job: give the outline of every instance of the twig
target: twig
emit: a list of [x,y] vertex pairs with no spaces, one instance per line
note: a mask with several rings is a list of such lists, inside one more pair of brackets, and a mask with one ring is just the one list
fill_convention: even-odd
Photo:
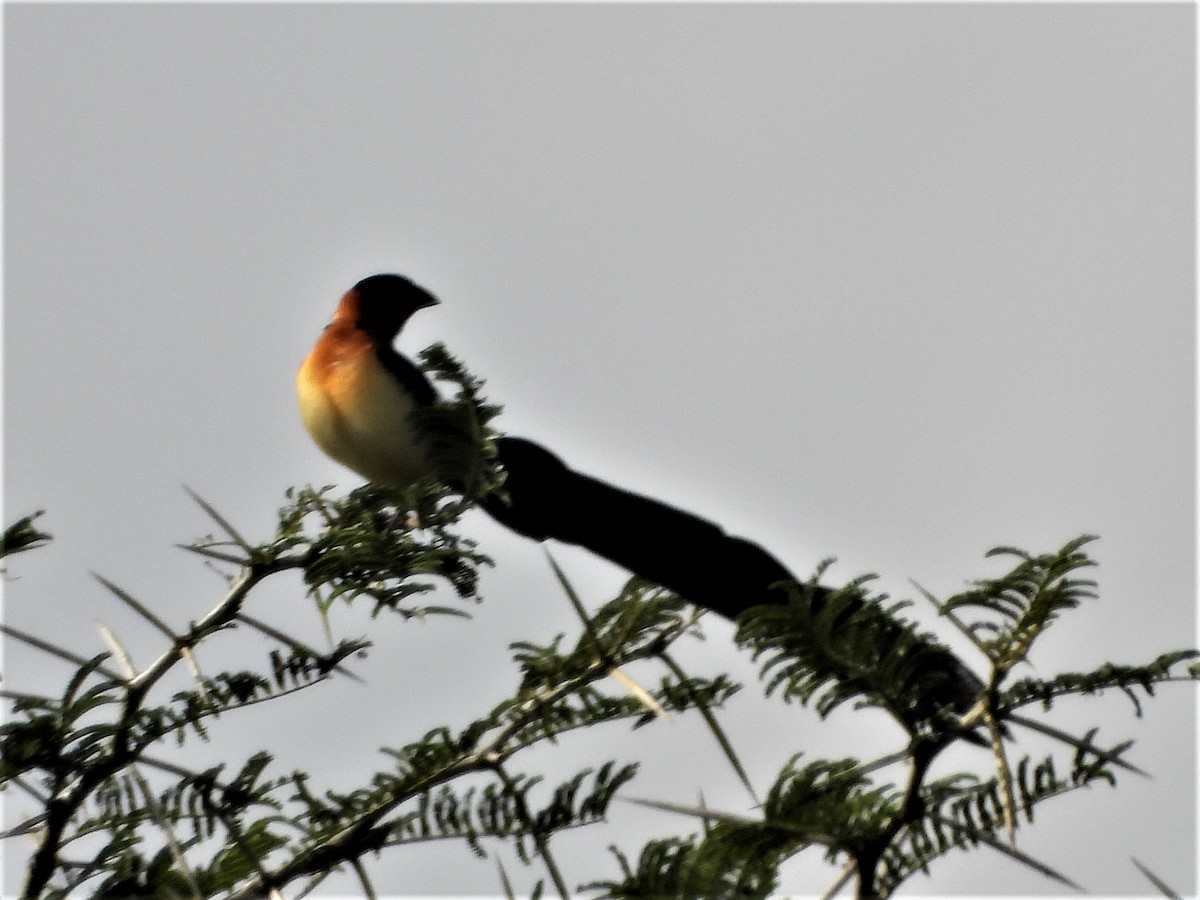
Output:
[[113,651],[126,670],[126,679],[131,680],[136,677],[136,669],[127,650],[119,641],[111,630],[102,622],[98,622],[97,626],[102,637]]
[[910,766],[904,798],[899,810],[880,834],[852,854],[859,876],[857,894],[858,898],[873,898],[877,896],[876,872],[885,851],[895,838],[908,824],[921,818],[924,813],[924,804],[921,794],[921,789],[930,766],[938,754],[953,742],[953,738],[944,738],[931,742],[915,741],[908,750]]
[[223,553],[207,546],[196,544],[180,544],[176,543],[175,547],[206,557],[238,566],[243,566],[248,565],[250,561],[246,558]]
[[[388,830],[389,826],[379,824],[387,814],[406,801],[463,775],[483,771],[492,771],[514,752],[530,745],[509,746],[513,737],[537,717],[539,709],[577,691],[583,686],[608,676],[607,666],[598,661],[586,670],[552,687],[536,691],[517,708],[512,719],[497,730],[488,742],[409,787],[402,793],[387,797],[374,807],[359,814],[357,819],[321,843],[305,850],[270,873],[270,884],[285,884],[298,877],[317,874],[353,857],[364,846],[377,847],[376,839],[380,830]],[[652,642],[632,650],[616,661],[625,664],[637,660],[660,656],[664,646],[682,634],[682,622],[663,629]],[[263,895],[267,882],[261,877],[251,880],[232,894],[229,900],[249,900]],[[304,890],[312,890],[311,883]]]
[[609,675],[629,691],[629,693],[658,718],[669,719],[670,715],[667,711],[653,696],[649,691],[623,670],[615,665],[609,668]]
[[805,841],[833,848],[837,846],[837,840],[831,835],[806,829],[790,822],[756,818],[734,813],[713,810],[705,806],[690,806],[663,801],[628,797],[619,799],[628,803],[662,811],[695,817],[705,821],[715,821],[735,825],[761,825],[768,824],[775,828],[788,832]]
[[1181,896],[1171,888],[1137,859],[1131,856],[1131,860],[1138,869],[1163,895],[1171,900],[1181,900]]
[[8,780],[26,792],[44,806],[49,801],[49,797],[43,792],[29,783],[20,776],[15,776]]
[[[765,823],[763,819],[739,814],[714,810],[706,806],[691,806],[669,802],[633,797],[620,797],[621,801],[647,808],[694,817],[706,821],[715,821],[735,825],[761,825]],[[773,823],[782,828],[787,828],[786,823]]]
[[857,865],[852,858],[844,867],[839,876],[820,897],[819,900],[832,900],[853,877],[857,870]]
[[371,883],[365,868],[362,864],[361,859],[355,858],[351,863],[356,875],[363,890],[366,900],[376,900],[377,896]]
[[962,634],[985,656],[991,661],[991,656],[984,645],[970,628],[944,603],[937,598],[916,581],[909,578],[910,584],[934,607],[939,615],[949,620],[955,627]]
[[[297,651],[304,653],[314,658],[321,658],[321,654],[304,643],[294,638],[258,619],[244,612],[240,612],[237,617],[238,620]],[[355,673],[338,663],[333,670],[359,683],[365,683],[363,679]]]
[[515,900],[515,895],[511,884],[509,880],[501,859],[497,856],[497,864],[498,872],[505,895],[506,900]]
[[689,696],[717,741],[719,746],[740,780],[747,790],[756,806],[761,805],[748,776],[729,739],[706,704],[700,702],[691,687],[686,674],[670,654],[663,652],[659,657],[680,683],[685,686]]
[[43,812],[29,818],[10,829],[0,833],[0,840],[35,832],[39,828],[46,818],[47,814]]
[[184,489],[189,495],[226,533],[235,543],[245,551],[248,557],[252,557],[254,553],[252,545],[244,539],[236,529],[214,508],[188,486],[184,485]]
[[[982,832],[970,831],[970,836],[976,840],[1034,869],[1040,873],[1071,888],[1079,893],[1086,893],[1082,886],[1048,866],[1022,852],[1012,848]],[[955,831],[966,831],[962,825],[952,820],[932,813],[930,818]]]
[[1101,760],[1147,778],[1152,777],[1148,772],[1124,760],[1116,753],[1105,750],[1087,740],[1033,719],[1008,713],[1004,716],[1004,720],[1054,738],[1091,754]]
[[[30,862],[24,889],[25,895],[38,896],[53,876],[64,831],[71,818],[91,793],[113,775],[138,757],[141,748],[131,743],[130,736],[146,693],[181,659],[180,649],[193,646],[205,637],[228,624],[236,615],[250,590],[265,577],[300,564],[296,558],[286,557],[246,567],[236,577],[226,595],[211,611],[179,638],[175,645],[134,678],[126,682],[119,676],[105,672],[112,680],[125,684],[126,689],[118,726],[111,740],[111,749],[101,758],[79,773],[73,784],[57,786],[47,806],[46,826],[41,841]],[[49,646],[47,651],[84,665],[89,662]],[[13,629],[4,628],[5,633],[11,633]]]
[[562,570],[548,549],[542,549],[560,585],[563,589],[581,622],[597,653],[606,663],[609,659],[609,652],[602,644],[589,616],[578,595]]
[[603,646],[584,605],[563,571],[548,549],[544,548],[544,552],[560,585],[569,599],[600,659],[607,666],[609,675],[621,684],[654,715],[661,718],[669,718],[669,714],[642,685],[612,662],[611,652]]
[[143,604],[126,591],[103,576],[93,571],[91,575],[119,599],[131,608],[162,633],[169,640],[173,642],[177,639],[177,635],[156,615]]
[[[82,668],[90,666],[92,661],[70,651],[59,647],[34,636],[7,625],[0,624],[0,633]],[[122,683],[126,680],[113,670],[99,663],[94,669],[111,680],[118,683]]]
[[988,710],[985,716],[997,769],[997,779],[1002,789],[1004,824],[1010,847],[1016,850],[1016,802],[1011,769],[1007,759],[1004,737],[994,715]]

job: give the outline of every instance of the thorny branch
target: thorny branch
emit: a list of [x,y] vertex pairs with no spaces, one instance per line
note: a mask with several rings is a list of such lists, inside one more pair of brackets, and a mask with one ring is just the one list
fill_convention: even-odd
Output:
[[[988,845],[1067,885],[1074,882],[993,837],[1003,827],[1011,839],[1019,810],[1099,780],[1112,781],[1109,765],[1141,772],[1121,758],[1129,743],[1105,750],[1092,736],[1076,737],[1012,711],[1032,703],[1115,688],[1129,693],[1200,676],[1194,663],[1183,675],[1178,668],[1196,657],[1192,650],[1168,653],[1146,666],[1104,666],[1094,672],[1003,685],[1009,671],[1028,656],[1045,628],[1090,591],[1091,583],[1070,574],[1088,563],[1079,541],[1045,558],[1024,555],[1014,572],[936,606],[988,657],[990,675],[980,687],[979,702],[963,716],[906,717],[903,691],[873,698],[870,685],[849,691],[836,669],[823,669],[821,649],[808,653],[804,642],[829,639],[820,629],[843,628],[866,606],[848,604],[819,613],[797,607],[796,616],[815,632],[795,631],[785,647],[766,630],[756,632],[776,685],[786,684],[785,700],[813,701],[824,713],[848,698],[886,707],[909,730],[909,747],[868,764],[814,764],[850,802],[856,795],[837,774],[851,771],[857,779],[903,759],[909,768],[899,792],[867,791],[851,816],[876,816],[846,829],[834,821],[757,820],[652,800],[649,804],[744,830],[749,854],[763,835],[783,836],[778,862],[814,842],[850,861],[837,886],[856,876],[858,898],[887,897],[894,886],[948,848],[966,843]],[[660,606],[651,626],[636,627],[637,591],[608,605],[616,614],[589,616],[557,564],[550,564],[583,624],[577,649],[569,654],[523,644],[526,681],[515,697],[459,735],[454,756],[370,796],[369,804],[335,810],[338,826],[326,831],[274,814],[249,826],[218,806],[205,809],[222,823],[242,874],[221,888],[228,898],[278,896],[280,888],[307,875],[319,880],[335,867],[349,863],[368,885],[360,859],[402,837],[403,817],[390,818],[401,806],[469,774],[497,776],[517,811],[518,827],[492,835],[531,837],[560,895],[568,895],[567,881],[549,849],[550,830],[529,809],[521,786],[506,767],[514,755],[546,738],[608,720],[639,715],[637,704],[548,726],[540,723],[548,712],[636,661],[657,659],[679,687],[673,704],[699,709],[741,781],[754,796],[753,785],[703,699],[667,650],[695,624],[670,604]],[[205,775],[145,754],[167,730],[137,728],[150,692],[205,639],[238,621],[268,635],[301,657],[319,657],[310,647],[244,612],[246,598],[265,578],[288,569],[319,570],[338,582],[331,595],[368,595],[409,616],[397,603],[419,589],[405,583],[410,570],[375,575],[360,555],[387,516],[368,508],[351,525],[367,531],[323,545],[296,537],[299,518],[293,517],[271,549],[250,547],[208,504],[202,504],[233,539],[234,553],[210,544],[192,548],[208,558],[239,565],[218,605],[178,635],[144,605],[102,578],[106,587],[168,637],[172,645],[138,673],[114,636],[109,639],[126,674],[10,628],[5,633],[80,666],[66,696],[71,697],[89,675],[120,695],[114,726],[99,751],[81,762],[62,753],[51,763],[38,766],[49,774],[45,793],[16,775],[10,778],[46,808],[9,833],[40,833],[26,879],[24,897],[43,895],[57,871],[74,871],[77,885],[101,864],[61,859],[71,821],[99,788],[127,769],[140,790],[140,815],[160,824],[188,891],[199,896],[203,872],[192,872],[183,843],[174,839],[168,814],[133,765],[146,765],[194,782]],[[930,786],[927,779],[934,759],[956,740],[980,741],[985,729],[997,759],[997,777],[987,784]],[[1031,773],[1028,757],[1013,767],[1004,751],[1008,725],[1033,728],[1075,749],[1071,783],[1057,778],[1049,759]],[[408,548],[414,571],[444,575],[465,595],[479,557],[439,532],[420,555]],[[921,684],[921,656],[842,640],[835,651],[855,673],[890,666],[899,684]],[[644,895],[649,884],[663,888],[662,856],[644,857],[645,871],[628,869],[626,883],[601,883],[611,897]],[[301,833],[287,844],[288,858],[270,865],[266,858],[276,847],[259,826],[285,820]],[[651,692],[632,683],[646,720],[664,708]],[[190,724],[200,721],[210,700],[201,681]],[[971,621],[961,610],[975,608],[996,616],[1000,624]],[[347,556],[346,570],[337,570],[323,554],[331,547]],[[13,702],[35,706],[46,698],[7,692]],[[321,676],[341,669],[336,655],[322,659]],[[237,708],[290,693],[285,691],[238,700]],[[342,525],[324,507],[316,506],[331,533]],[[238,786],[209,777],[209,785],[227,795]],[[920,839],[925,844],[906,857],[899,844]],[[984,804],[985,820],[976,822],[968,804]],[[907,631],[900,627],[888,633],[902,649]],[[951,835],[931,845],[927,827]],[[728,864],[763,866],[751,854]],[[821,802],[819,775],[806,788]],[[687,868],[676,866],[671,877],[684,878]],[[387,557],[396,547],[385,543],[380,552]],[[440,836],[475,838],[450,830]],[[554,828],[583,824],[584,816]]]
[[[387,797],[372,809],[363,813],[352,823],[319,844],[303,851],[275,870],[262,873],[232,895],[230,900],[250,900],[269,888],[281,886],[306,875],[312,875],[358,857],[365,852],[378,848],[389,835],[391,826],[382,822],[388,815],[404,803],[441,785],[472,773],[501,771],[504,763],[515,753],[531,745],[527,742],[514,742],[515,736],[537,719],[540,710],[578,691],[583,687],[608,677],[614,656],[593,661],[584,671],[551,687],[539,687],[521,703],[516,714],[483,745],[471,750],[439,771],[428,776],[401,793]],[[661,658],[669,645],[683,633],[684,623],[680,621],[640,647],[619,654],[619,665],[627,665],[643,659]],[[538,845],[557,885],[561,880],[552,861],[544,852],[544,844]]]
[[201,620],[175,639],[173,647],[163,653],[148,667],[125,683],[124,696],[116,730],[111,739],[108,751],[80,772],[58,771],[47,808],[41,838],[30,862],[23,893],[27,897],[36,897],[43,891],[57,868],[58,854],[68,822],[98,786],[138,758],[143,748],[131,740],[131,733],[139,710],[148,692],[193,648],[205,638],[234,621],[250,591],[264,579],[278,572],[303,567],[308,559],[307,553],[247,564],[233,580],[225,597]]

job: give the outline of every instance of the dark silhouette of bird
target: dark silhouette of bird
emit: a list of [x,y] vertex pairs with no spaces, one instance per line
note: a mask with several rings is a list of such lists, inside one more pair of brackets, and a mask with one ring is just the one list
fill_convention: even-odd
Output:
[[[717,524],[680,509],[576,471],[541,445],[523,438],[503,436],[496,439],[498,461],[507,474],[503,492],[484,497],[479,505],[496,521],[519,534],[540,541],[552,539],[582,547],[729,620],[753,606],[786,603],[797,595],[783,586],[801,584],[781,562],[756,543],[726,533]],[[380,274],[363,279],[342,296],[331,321],[298,371],[297,390],[302,420],[311,437],[327,455],[374,483],[404,487],[436,471],[412,414],[437,402],[439,394],[423,373],[393,347],[393,341],[413,313],[439,302],[431,293],[399,274]],[[928,663],[948,675],[927,701],[963,713],[975,703],[982,685],[948,649],[934,644],[927,654]],[[808,584],[806,597],[817,609],[831,593],[828,588]],[[877,631],[882,642],[899,633],[900,625]],[[846,615],[870,601],[862,600],[846,608]]]

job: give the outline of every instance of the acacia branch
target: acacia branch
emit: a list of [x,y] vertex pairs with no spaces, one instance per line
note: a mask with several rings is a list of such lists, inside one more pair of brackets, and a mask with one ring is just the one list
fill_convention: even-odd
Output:
[[117,727],[106,752],[80,772],[73,783],[65,783],[71,772],[64,770],[56,772],[53,793],[47,805],[45,822],[41,840],[29,863],[23,896],[36,897],[44,890],[59,864],[58,855],[68,823],[92,792],[139,756],[144,746],[132,740],[132,731],[139,711],[148,692],[200,641],[234,621],[249,591],[267,577],[281,571],[302,567],[308,559],[308,554],[250,563],[238,573],[225,597],[204,617],[176,639],[174,645],[137,676],[127,681],[118,676],[116,680],[126,685]]
[[669,644],[683,633],[682,622],[665,628],[643,645],[606,660],[596,659],[581,672],[549,688],[538,689],[523,703],[514,717],[497,731],[487,742],[397,793],[387,797],[330,837],[304,850],[274,870],[258,874],[231,896],[230,900],[250,900],[301,877],[316,875],[386,844],[393,825],[382,820],[404,803],[439,786],[469,774],[488,771],[494,772],[516,753],[533,745],[536,741],[512,742],[515,736],[538,717],[540,710],[592,683],[608,677],[610,664],[625,665],[638,660],[661,656]]

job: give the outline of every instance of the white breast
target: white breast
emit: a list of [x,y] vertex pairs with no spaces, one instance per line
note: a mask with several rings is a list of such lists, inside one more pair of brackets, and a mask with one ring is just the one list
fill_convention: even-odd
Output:
[[307,361],[296,383],[303,423],[315,442],[329,456],[372,482],[405,487],[432,471],[416,440],[409,416],[415,407],[411,398],[383,368],[373,353],[362,353],[338,361],[322,378],[314,378]]

